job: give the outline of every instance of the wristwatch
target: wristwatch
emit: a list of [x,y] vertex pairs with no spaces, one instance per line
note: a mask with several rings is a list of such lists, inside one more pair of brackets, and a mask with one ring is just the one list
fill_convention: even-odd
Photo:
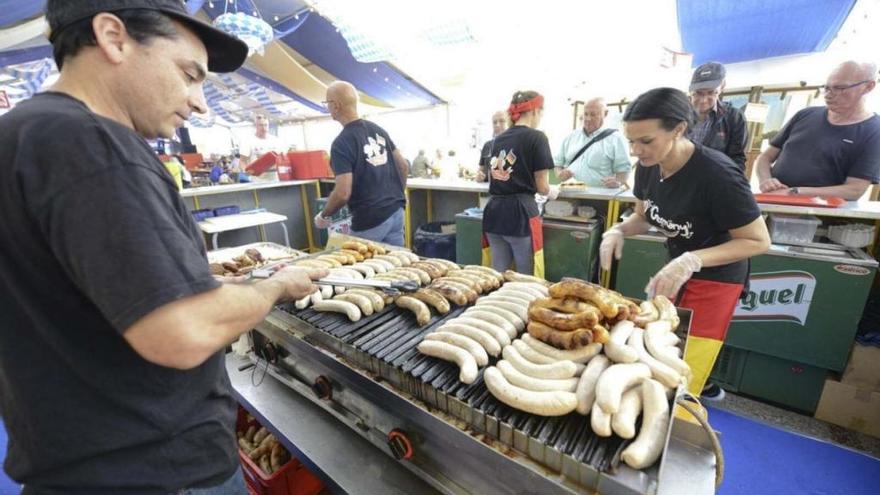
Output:
[[799,194],[799,192],[798,187],[790,187],[789,189],[789,193],[792,194]]

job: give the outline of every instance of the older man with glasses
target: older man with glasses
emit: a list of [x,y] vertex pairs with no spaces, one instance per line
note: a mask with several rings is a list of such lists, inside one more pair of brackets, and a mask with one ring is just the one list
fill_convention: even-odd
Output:
[[726,155],[738,165],[741,170],[745,170],[746,153],[745,148],[748,138],[746,122],[742,112],[728,103],[720,100],[720,96],[724,89],[726,81],[726,69],[721,63],[709,62],[699,66],[693,74],[689,89],[691,102],[697,117],[694,127],[688,130],[688,136],[692,142],[717,150]]
[[769,193],[835,196],[850,200],[858,200],[871,184],[880,183],[880,117],[868,109],[866,103],[867,96],[876,86],[877,68],[876,64],[847,61],[835,68],[822,88],[826,107],[808,107],[798,112],[785,126],[756,161],[761,191]]

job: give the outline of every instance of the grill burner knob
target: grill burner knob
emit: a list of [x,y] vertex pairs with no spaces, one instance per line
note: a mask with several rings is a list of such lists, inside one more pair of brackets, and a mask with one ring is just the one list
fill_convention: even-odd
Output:
[[318,376],[312,386],[312,389],[318,398],[324,400],[324,399],[328,400],[332,399],[332,384],[330,380],[322,375]]
[[407,435],[401,429],[393,429],[388,435],[388,446],[396,460],[407,460],[412,458],[413,454],[413,450],[412,445]]

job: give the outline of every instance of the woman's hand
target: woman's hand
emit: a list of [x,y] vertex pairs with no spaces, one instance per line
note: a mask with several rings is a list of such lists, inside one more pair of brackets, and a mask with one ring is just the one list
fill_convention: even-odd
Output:
[[681,288],[692,276],[695,272],[699,272],[702,267],[702,261],[700,257],[690,252],[686,252],[671,261],[666,265],[650,279],[645,289],[649,299],[657,295],[663,295],[674,302]]
[[606,231],[602,236],[602,241],[600,245],[600,263],[603,270],[607,271],[611,269],[612,259],[612,254],[616,260],[620,260],[622,256],[622,251],[624,243],[624,232],[618,228],[614,227]]

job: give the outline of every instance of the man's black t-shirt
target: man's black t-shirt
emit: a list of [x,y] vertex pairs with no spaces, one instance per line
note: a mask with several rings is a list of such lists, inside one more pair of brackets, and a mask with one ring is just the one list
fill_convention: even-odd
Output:
[[[731,240],[729,230],[745,226],[760,217],[760,212],[749,185],[738,166],[730,158],[718,151],[696,144],[693,155],[678,172],[661,181],[659,166],[646,167],[638,164],[635,176],[634,195],[645,203],[645,216],[649,222],[667,236],[667,246],[672,259],[686,252],[717,246]],[[692,278],[733,283],[745,283],[748,276],[748,259],[733,263],[714,267],[705,267]]]
[[826,107],[809,107],[798,112],[771,141],[771,145],[780,149],[780,155],[771,170],[771,175],[789,187],[824,187],[844,184],[847,177],[863,179],[875,184],[880,182],[880,116],[874,115],[865,121],[848,125],[834,125],[828,122]]
[[521,237],[530,236],[529,219],[540,214],[534,199],[537,188],[534,176],[536,171],[553,169],[552,155],[546,135],[542,132],[526,126],[515,125],[496,137],[492,145],[491,162],[489,169],[490,182],[489,191],[492,198],[484,210],[483,223],[483,232],[496,234]]
[[166,493],[186,487],[216,486],[232,475],[238,464],[234,431],[235,405],[221,352],[194,369],[180,370],[154,365],[141,357],[124,341],[123,332],[141,317],[170,302],[219,287],[209,271],[202,237],[168,172],[143,140],[128,128],[91,112],[82,102],[60,93],[43,93],[21,103],[0,119],[0,210],[5,214],[0,226],[0,311],[4,318],[0,338],[0,411],[9,433],[8,455],[4,466],[10,477],[28,485],[25,493],[112,494]]
[[347,124],[333,142],[331,149],[331,165],[335,174],[352,173],[352,189],[348,204],[352,214],[352,231],[363,231],[379,225],[399,209],[405,207],[405,200],[401,178],[392,153],[396,148],[386,131],[376,124],[366,120],[360,119]]

